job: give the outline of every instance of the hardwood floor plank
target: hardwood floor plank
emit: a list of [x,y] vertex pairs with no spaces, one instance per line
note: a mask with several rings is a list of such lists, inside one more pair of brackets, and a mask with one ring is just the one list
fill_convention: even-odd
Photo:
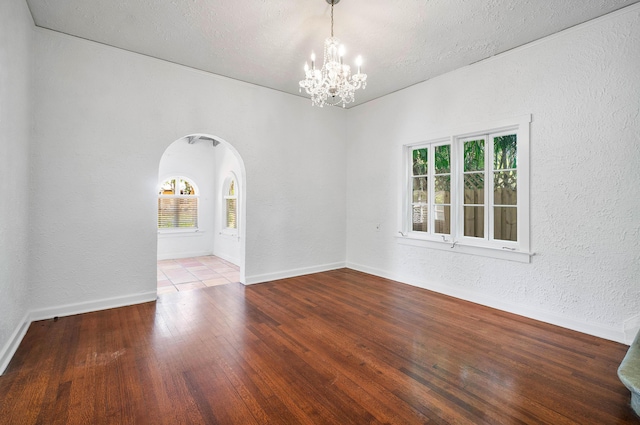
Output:
[[238,283],[161,295],[157,302],[33,323],[4,375],[0,377],[0,424],[424,424],[640,424],[629,405],[629,393],[617,379],[616,370],[626,351],[626,346],[358,272],[343,269],[245,287]]

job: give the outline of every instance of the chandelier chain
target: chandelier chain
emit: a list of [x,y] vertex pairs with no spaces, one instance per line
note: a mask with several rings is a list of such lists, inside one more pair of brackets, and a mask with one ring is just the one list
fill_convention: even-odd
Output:
[[334,35],[334,15],[333,11],[334,7],[334,3],[332,0],[331,7],[331,37],[335,36]]

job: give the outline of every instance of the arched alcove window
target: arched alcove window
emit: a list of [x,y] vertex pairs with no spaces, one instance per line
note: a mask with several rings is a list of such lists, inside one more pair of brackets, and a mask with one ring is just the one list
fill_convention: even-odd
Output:
[[223,190],[224,203],[225,207],[224,216],[224,228],[230,231],[237,231],[238,225],[238,205],[237,180],[234,174],[230,174],[225,181],[225,184]]
[[158,195],[158,227],[160,230],[165,229],[197,229],[198,225],[198,197],[199,193],[194,182],[187,178],[180,176],[175,176],[167,179],[161,182]]

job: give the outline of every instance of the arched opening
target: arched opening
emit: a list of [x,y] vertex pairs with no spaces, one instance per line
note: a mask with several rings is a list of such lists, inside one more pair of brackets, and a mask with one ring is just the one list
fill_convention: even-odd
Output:
[[158,293],[189,289],[226,283],[224,279],[245,283],[245,262],[246,174],[243,161],[236,149],[226,141],[215,136],[204,134],[191,134],[176,140],[167,147],[160,160],[158,175],[158,256]]

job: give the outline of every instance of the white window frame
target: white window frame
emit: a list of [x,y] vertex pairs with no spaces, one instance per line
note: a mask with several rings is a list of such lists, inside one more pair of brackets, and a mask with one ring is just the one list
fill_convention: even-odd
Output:
[[[428,221],[428,230],[425,232],[413,230],[412,222],[413,210],[409,205],[412,201],[407,203],[407,208],[405,214],[408,214],[405,218],[407,222],[407,230],[414,238],[430,240],[449,240],[450,234],[439,233],[435,231],[436,214],[435,193],[435,161],[435,148],[440,146],[451,145],[451,141],[448,137],[447,139],[435,140],[406,147],[406,163],[407,176],[406,181],[407,187],[404,189],[411,199],[413,199],[413,180],[414,176],[412,170],[413,162],[412,155],[412,151],[416,149],[428,148],[428,170],[427,174],[428,184],[427,191]],[[452,213],[450,219],[451,230],[453,230],[454,222],[454,217]],[[452,179],[451,184],[451,201],[453,201],[454,188]],[[450,175],[453,180],[453,164],[450,164]]]
[[193,179],[184,175],[171,175],[164,178],[160,179],[157,189],[158,193],[162,186],[163,182],[174,179],[177,180],[182,179],[188,181],[195,190],[197,195],[162,195],[158,194],[158,199],[163,198],[197,198],[197,203],[196,220],[198,224],[196,227],[177,227],[163,228],[157,227],[158,233],[164,235],[194,233],[202,232],[199,227],[200,223],[200,189]]
[[[400,244],[430,248],[503,259],[521,262],[530,262],[530,209],[529,201],[530,171],[530,130],[531,114],[518,117],[482,124],[467,125],[452,131],[447,131],[433,135],[422,142],[405,144],[402,149],[402,186],[398,241]],[[495,240],[493,233],[493,148],[492,137],[516,133],[517,139],[517,241]],[[464,236],[463,197],[464,192],[463,167],[463,141],[474,140],[485,137],[485,183],[484,222],[485,236],[481,238]],[[434,166],[434,147],[451,143],[451,200],[450,235],[435,233],[434,228],[435,215],[433,211],[434,193],[433,174]],[[428,232],[412,231],[412,150],[429,147],[429,223]]]
[[[239,201],[239,184],[236,175],[232,172],[226,178],[223,186],[222,195],[222,232],[224,235],[237,236],[240,227],[239,218],[239,212],[240,208]],[[236,228],[228,227],[227,216],[227,199],[235,199]],[[228,194],[231,182],[234,182],[235,195],[229,196]]]

